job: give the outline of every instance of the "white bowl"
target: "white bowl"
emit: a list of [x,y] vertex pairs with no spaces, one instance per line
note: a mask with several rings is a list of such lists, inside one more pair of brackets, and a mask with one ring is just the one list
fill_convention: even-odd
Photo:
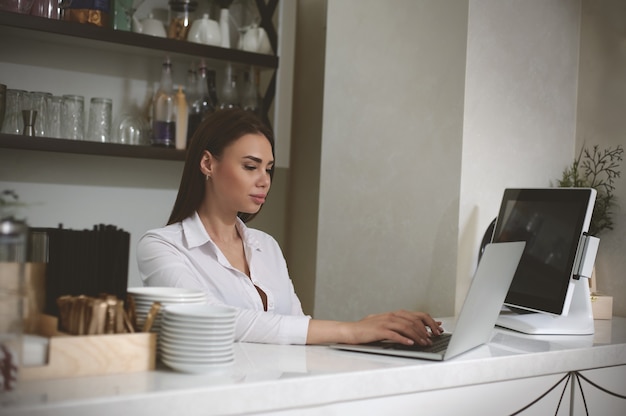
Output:
[[236,316],[237,312],[235,308],[220,305],[200,304],[181,304],[179,305],[167,305],[164,309],[166,315],[176,317],[184,317],[190,319],[203,319],[226,318],[232,318]]
[[234,335],[228,334],[215,335],[200,337],[192,337],[168,333],[162,329],[159,333],[160,342],[164,342],[166,345],[174,347],[178,346],[187,347],[223,347],[234,343]]
[[194,299],[206,297],[206,294],[202,291],[198,289],[193,289],[170,287],[133,287],[127,289],[127,292],[133,295],[135,299],[163,299],[167,300],[184,299]]
[[223,353],[233,351],[233,343],[229,343],[221,345],[201,344],[203,345],[178,344],[180,343],[171,342],[164,339],[160,339],[159,346],[160,349],[165,349],[166,352],[175,353],[179,353],[183,354],[187,353],[191,354],[202,353]]
[[178,321],[174,321],[166,317],[161,321],[161,325],[165,328],[170,329],[174,332],[182,331],[187,332],[192,331],[202,333],[207,333],[222,332],[228,330],[234,330],[235,326],[235,321],[227,322],[196,322]]
[[162,332],[168,335],[175,336],[186,337],[187,339],[200,338],[198,339],[207,338],[218,336],[225,336],[234,335],[235,330],[234,326],[228,327],[200,329],[175,328],[168,326],[161,325],[161,332]]

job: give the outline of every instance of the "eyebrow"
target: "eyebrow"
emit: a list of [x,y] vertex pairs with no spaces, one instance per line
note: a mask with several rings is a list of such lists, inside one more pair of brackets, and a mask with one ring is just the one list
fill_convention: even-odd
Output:
[[[262,162],[264,161],[260,158],[250,155],[242,157],[245,159],[248,159],[260,164],[264,163]],[[273,165],[274,164],[274,160],[271,160],[267,162],[269,165]]]

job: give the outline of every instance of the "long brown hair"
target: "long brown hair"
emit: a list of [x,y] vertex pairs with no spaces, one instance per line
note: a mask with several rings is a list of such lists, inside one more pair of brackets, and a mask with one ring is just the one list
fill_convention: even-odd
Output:
[[[200,165],[204,150],[208,150],[213,156],[220,158],[223,154],[224,149],[233,142],[247,134],[263,134],[271,144],[272,156],[274,156],[274,137],[271,129],[252,113],[238,108],[219,110],[205,118],[200,124],[193,135],[187,150],[187,155],[175,203],[167,225],[179,222],[192,215],[200,206],[205,194],[205,178],[200,169]],[[239,212],[238,216],[245,222],[249,221],[255,217],[258,212],[252,214]],[[269,177],[273,179],[274,168],[272,167]]]

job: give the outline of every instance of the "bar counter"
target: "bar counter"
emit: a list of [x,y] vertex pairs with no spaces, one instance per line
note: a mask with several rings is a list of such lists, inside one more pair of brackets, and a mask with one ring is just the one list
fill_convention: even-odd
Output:
[[[334,350],[324,346],[291,346],[235,343],[235,364],[204,374],[196,375],[175,372],[159,363],[155,371],[119,375],[22,382],[11,398],[4,396],[0,415],[151,415],[179,414],[187,416],[204,415],[269,414],[275,415],[388,414],[394,412],[444,414],[510,414],[525,408],[523,415],[564,414],[586,414],[619,415],[626,415],[626,318],[615,317],[611,320],[597,320],[595,334],[588,336],[531,336],[496,328],[490,342],[446,362],[437,362]],[[443,327],[453,330],[454,320],[446,319]]]

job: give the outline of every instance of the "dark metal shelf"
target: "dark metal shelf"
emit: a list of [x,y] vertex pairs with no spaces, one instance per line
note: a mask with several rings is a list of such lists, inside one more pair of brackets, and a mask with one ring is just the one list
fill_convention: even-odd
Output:
[[0,148],[6,148],[80,154],[134,158],[149,159],[181,161],[185,160],[186,151],[166,148],[108,143],[104,143],[85,141],[81,141],[43,137],[35,137],[7,134],[0,134]]
[[[252,66],[273,70],[278,69],[279,57],[272,55],[267,55],[227,48],[198,44],[191,42],[157,37],[87,24],[63,21],[16,13],[0,11],[0,38],[7,40],[14,38],[27,38],[37,41],[45,41],[65,45],[92,48],[137,56],[161,59],[165,53],[173,59],[193,57],[201,58],[213,67],[221,67],[230,62],[237,67]],[[184,160],[186,152],[182,150],[144,146],[140,146],[59,139],[44,137],[30,137],[8,134],[0,134],[0,148],[5,148],[106,156],[163,160]],[[266,99],[274,99],[273,83],[269,85]],[[262,4],[265,13],[272,12],[277,5],[266,6]]]
[[114,30],[109,28],[45,18],[17,13],[0,11],[0,25],[3,29],[4,35],[9,35],[39,39],[43,38],[68,45],[85,45],[134,54],[162,57],[164,52],[174,57],[187,57],[191,56],[203,58],[214,65],[221,66],[228,62],[242,66],[247,66],[251,65],[271,69],[278,68],[278,56],[261,54],[228,48],[198,44],[186,41],[157,37],[131,32]]

